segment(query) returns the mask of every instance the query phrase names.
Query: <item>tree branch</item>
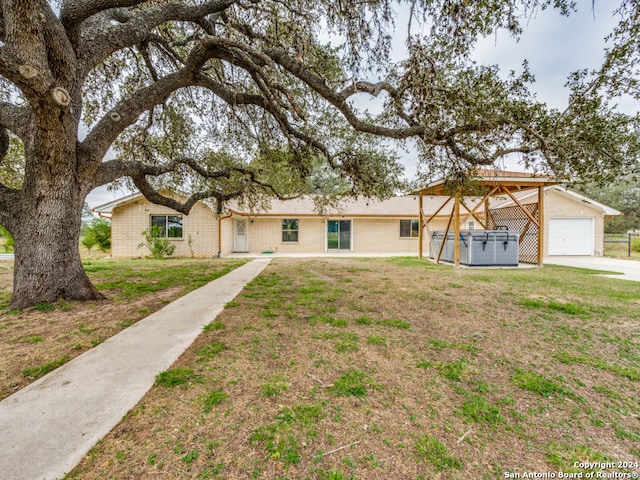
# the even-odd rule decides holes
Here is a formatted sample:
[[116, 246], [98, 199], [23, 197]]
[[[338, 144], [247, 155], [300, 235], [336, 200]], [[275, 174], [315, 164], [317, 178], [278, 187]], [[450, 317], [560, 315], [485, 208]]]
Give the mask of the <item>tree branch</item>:
[[[296, 198], [282, 195], [271, 185], [258, 179], [258, 172], [244, 167], [226, 167], [220, 170], [210, 171], [203, 167], [197, 160], [190, 157], [179, 157], [170, 162], [159, 165], [152, 165], [141, 162], [124, 161], [117, 159], [102, 163], [95, 177], [97, 182], [92, 187], [104, 185], [124, 176], [130, 177], [136, 186], [147, 199], [153, 203], [164, 205], [182, 213], [187, 214], [196, 202], [208, 198], [216, 198], [219, 204], [242, 195], [245, 191], [248, 185], [256, 185], [264, 189], [277, 198], [283, 200]], [[222, 178], [229, 179], [234, 172], [244, 176], [243, 187], [231, 192], [223, 192], [214, 188], [193, 194], [186, 202], [181, 203], [174, 199], [161, 195], [147, 180], [146, 176], [158, 176], [173, 172], [181, 165], [186, 165], [204, 179], [213, 180]]]
[[238, 0], [209, 0], [199, 5], [189, 5], [181, 3], [169, 3], [128, 14], [126, 11], [119, 11], [118, 23], [112, 24], [113, 18], [107, 15], [96, 15], [91, 22], [86, 22], [80, 33], [83, 40], [81, 49], [78, 54], [81, 59], [82, 77], [86, 76], [90, 71], [116, 51], [139, 44], [148, 38], [154, 28], [167, 22], [174, 21], [192, 22], [198, 24], [208, 15], [219, 13], [233, 5]]
[[214, 39], [206, 40], [194, 48], [183, 69], [160, 79], [151, 85], [141, 89], [128, 98], [119, 102], [110, 112], [101, 119], [87, 136], [81, 148], [87, 160], [100, 161], [119, 134], [136, 121], [142, 113], [166, 101], [169, 96], [178, 89], [193, 86], [206, 88], [231, 106], [244, 105], [254, 105], [272, 114], [283, 130], [319, 150], [329, 158], [330, 156], [327, 148], [319, 142], [299, 131], [292, 126], [284, 113], [280, 112], [275, 105], [269, 102], [263, 96], [233, 91], [198, 71], [210, 58], [217, 58], [231, 60], [247, 69], [253, 68], [246, 60], [236, 59], [231, 52], [219, 45], [224, 39]]
[[198, 201], [210, 198], [216, 198], [218, 206], [218, 213], [220, 213], [223, 202], [242, 196], [243, 190], [239, 190], [229, 193], [224, 193], [214, 189], [209, 190], [193, 194], [183, 203], [161, 194], [143, 177], [133, 177], [134, 184], [146, 199], [155, 204], [165, 206], [184, 214], [188, 215], [191, 209]]
[[263, 96], [236, 92], [226, 87], [207, 76], [200, 74], [196, 76], [196, 81], [195, 85], [208, 89], [213, 93], [231, 106], [246, 105], [254, 105], [270, 113], [276, 120], [284, 133], [291, 136], [320, 151], [328, 160], [333, 166], [331, 154], [327, 146], [316, 139], [293, 127], [284, 113], [279, 111], [273, 105], [269, 104]]
[[19, 106], [6, 102], [0, 102], [0, 126], [10, 131], [24, 141], [26, 139], [32, 111], [31, 107], [27, 104]]
[[33, 106], [42, 105], [44, 101], [61, 103], [55, 94], [62, 89], [68, 97], [68, 90], [76, 86], [75, 78], [76, 70], [76, 57], [60, 21], [47, 2], [26, 1], [5, 3], [2, 9], [2, 16], [4, 23], [4, 44], [0, 49], [0, 74], [17, 86]]
[[525, 145], [511, 148], [497, 149], [489, 155], [479, 156], [474, 155], [464, 150], [458, 145], [453, 137], [446, 140], [446, 144], [457, 157], [465, 160], [470, 164], [475, 166], [480, 165], [491, 165], [504, 156], [515, 153], [531, 153], [532, 149], [528, 146]]
[[48, 67], [43, 60], [31, 61], [20, 58], [10, 46], [6, 44], [0, 47], [0, 75], [17, 87], [24, 93], [27, 98], [38, 98], [37, 95], [46, 95], [52, 80]]
[[[329, 87], [323, 78], [313, 73], [301, 63], [280, 50], [270, 48], [265, 50], [266, 54], [286, 70], [307, 85], [331, 104], [336, 107], [353, 128], [361, 132], [397, 139], [405, 139], [410, 137], [419, 136], [427, 141], [431, 138], [436, 139], [436, 133], [427, 127], [415, 124], [406, 128], [390, 128], [361, 121], [347, 102], [349, 96], [358, 92], [354, 89], [341, 92], [336, 92]], [[366, 85], [363, 81], [362, 86]]]
[[82, 143], [80, 149], [84, 156], [83, 161], [100, 161], [104, 156], [115, 140], [126, 128], [135, 123], [141, 114], [157, 105], [164, 103], [171, 94], [175, 91], [193, 84], [192, 73], [190, 69], [184, 69], [180, 71], [166, 76], [149, 86], [139, 90], [133, 95], [121, 101], [97, 123]]
[[209, 171], [201, 166], [195, 159], [188, 157], [180, 157], [167, 163], [158, 165], [152, 165], [141, 162], [133, 161], [127, 161], [116, 159], [101, 163], [96, 173], [95, 180], [93, 188], [108, 184], [123, 176], [131, 177], [158, 176], [175, 171], [181, 165], [186, 165], [195, 171], [204, 178], [213, 179], [230, 177], [232, 169], [229, 168], [217, 171]]
[[353, 82], [350, 86], [337, 93], [345, 100], [358, 93], [367, 93], [376, 98], [382, 91], [386, 91], [388, 94], [394, 101], [396, 108], [396, 112], [409, 126], [413, 127], [418, 126], [416, 120], [406, 113], [402, 108], [400, 95], [396, 88], [387, 82], [379, 82], [375, 84], [364, 81]]
[[104, 11], [116, 8], [138, 6], [147, 0], [65, 0], [62, 4], [60, 12], [60, 19], [67, 30], [72, 29], [90, 17]]

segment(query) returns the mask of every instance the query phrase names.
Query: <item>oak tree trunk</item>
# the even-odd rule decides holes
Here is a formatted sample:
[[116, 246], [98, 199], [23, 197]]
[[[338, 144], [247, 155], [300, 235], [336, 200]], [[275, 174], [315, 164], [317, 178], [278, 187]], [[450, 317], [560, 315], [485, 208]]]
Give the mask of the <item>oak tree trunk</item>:
[[15, 261], [13, 297], [8, 308], [21, 309], [43, 303], [55, 302], [59, 299], [74, 300], [96, 300], [105, 298], [92, 284], [85, 272], [80, 258], [79, 243], [82, 210], [88, 189], [82, 184], [78, 174], [76, 152], [76, 131], [72, 120], [57, 117], [38, 129], [31, 144], [25, 149], [26, 161], [25, 181], [22, 190], [22, 201], [17, 214], [13, 219], [13, 228]]

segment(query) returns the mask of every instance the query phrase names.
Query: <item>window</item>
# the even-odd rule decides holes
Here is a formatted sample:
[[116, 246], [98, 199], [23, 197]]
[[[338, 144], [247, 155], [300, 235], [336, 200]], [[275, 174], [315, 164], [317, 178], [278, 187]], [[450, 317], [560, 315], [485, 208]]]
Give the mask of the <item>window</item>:
[[182, 215], [153, 215], [151, 218], [151, 227], [157, 225], [161, 227], [161, 237], [168, 238], [183, 238], [183, 219]]
[[298, 242], [298, 231], [299, 227], [298, 223], [298, 219], [282, 219], [282, 242]]
[[474, 230], [475, 228], [475, 222], [473, 221], [469, 221], [468, 224], [468, 229], [470, 230]]
[[415, 237], [419, 237], [419, 220], [400, 220], [400, 237], [403, 238]]

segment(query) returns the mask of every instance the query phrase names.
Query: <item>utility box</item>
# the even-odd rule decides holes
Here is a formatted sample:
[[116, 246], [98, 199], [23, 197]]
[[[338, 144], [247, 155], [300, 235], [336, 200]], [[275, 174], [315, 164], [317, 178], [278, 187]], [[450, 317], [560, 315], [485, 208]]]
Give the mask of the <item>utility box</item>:
[[[519, 253], [519, 233], [501, 230], [460, 230], [460, 264], [471, 266], [517, 266]], [[447, 235], [444, 231], [434, 231], [431, 236], [430, 249], [430, 258], [436, 259], [443, 241], [444, 245], [440, 260], [453, 263], [455, 254], [454, 243], [455, 234], [450, 230]]]

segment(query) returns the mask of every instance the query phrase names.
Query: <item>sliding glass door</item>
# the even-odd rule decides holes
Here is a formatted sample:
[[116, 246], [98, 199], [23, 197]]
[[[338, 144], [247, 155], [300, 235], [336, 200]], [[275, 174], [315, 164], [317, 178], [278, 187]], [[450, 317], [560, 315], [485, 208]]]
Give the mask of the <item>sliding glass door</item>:
[[327, 220], [327, 250], [351, 250], [351, 220]]

